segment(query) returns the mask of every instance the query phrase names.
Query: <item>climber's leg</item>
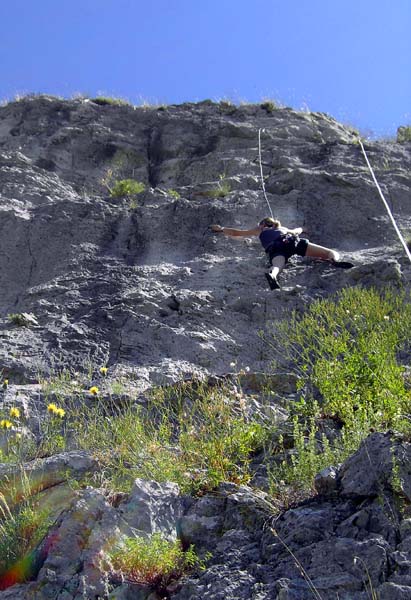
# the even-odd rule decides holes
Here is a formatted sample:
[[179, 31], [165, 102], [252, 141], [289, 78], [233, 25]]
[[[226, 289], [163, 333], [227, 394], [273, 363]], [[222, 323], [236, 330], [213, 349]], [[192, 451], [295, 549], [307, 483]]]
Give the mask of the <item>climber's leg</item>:
[[281, 255], [276, 255], [278, 256], [273, 257], [271, 261], [271, 266], [268, 273], [266, 273], [266, 277], [271, 289], [281, 289], [277, 279], [278, 276], [284, 268], [286, 261], [285, 257]]
[[340, 256], [338, 252], [335, 251], [328, 248], [317, 245], [310, 242], [307, 247], [306, 251], [305, 256], [312, 258], [316, 258], [324, 260], [328, 260], [332, 262], [336, 262], [339, 261]]

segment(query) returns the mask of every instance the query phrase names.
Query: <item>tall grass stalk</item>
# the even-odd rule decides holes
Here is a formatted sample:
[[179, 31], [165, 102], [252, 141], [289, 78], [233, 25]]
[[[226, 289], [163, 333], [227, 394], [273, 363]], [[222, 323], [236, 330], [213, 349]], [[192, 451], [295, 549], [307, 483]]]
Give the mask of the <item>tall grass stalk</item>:
[[31, 570], [35, 562], [31, 554], [46, 534], [51, 524], [51, 519], [49, 510], [41, 508], [38, 501], [31, 497], [30, 481], [22, 471], [22, 481], [19, 487], [23, 489], [23, 493], [13, 499], [8, 492], [9, 500], [0, 491], [0, 589], [4, 589], [18, 582], [23, 582], [30, 578], [33, 574]]

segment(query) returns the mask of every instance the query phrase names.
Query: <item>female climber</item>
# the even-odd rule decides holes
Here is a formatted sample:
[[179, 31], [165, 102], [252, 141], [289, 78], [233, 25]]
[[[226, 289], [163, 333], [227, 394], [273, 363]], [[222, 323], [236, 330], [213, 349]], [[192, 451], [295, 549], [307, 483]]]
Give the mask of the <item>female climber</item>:
[[222, 233], [227, 236], [232, 237], [242, 237], [259, 236], [260, 241], [265, 251], [269, 257], [271, 267], [265, 275], [271, 290], [279, 289], [278, 276], [291, 256], [295, 255], [325, 260], [330, 262], [333, 266], [347, 269], [353, 267], [352, 263], [341, 261], [339, 259], [339, 253], [328, 248], [311, 243], [308, 239], [299, 237], [303, 230], [300, 228], [290, 229], [281, 225], [280, 221], [270, 217], [266, 217], [259, 222], [258, 226], [252, 229], [244, 230], [222, 227], [219, 225], [212, 225], [211, 228], [215, 233]]

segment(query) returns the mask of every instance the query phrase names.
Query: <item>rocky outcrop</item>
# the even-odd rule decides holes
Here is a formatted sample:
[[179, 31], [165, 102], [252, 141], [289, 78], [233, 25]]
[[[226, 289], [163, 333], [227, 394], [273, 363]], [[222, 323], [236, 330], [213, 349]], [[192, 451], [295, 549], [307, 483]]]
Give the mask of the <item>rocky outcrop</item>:
[[[161, 533], [175, 539], [177, 533], [186, 544], [194, 544], [198, 553], [206, 559], [207, 569], [191, 575], [169, 589], [169, 596], [178, 600], [218, 600], [239, 598], [265, 600], [308, 600], [314, 597], [331, 600], [338, 595], [341, 600], [366, 600], [371, 593], [382, 599], [409, 598], [411, 593], [411, 520], [403, 517], [403, 503], [410, 486], [410, 444], [383, 434], [371, 434], [355, 454], [337, 469], [337, 487], [326, 495], [318, 495], [280, 514], [268, 495], [246, 486], [224, 483], [214, 492], [196, 499], [180, 496], [176, 485], [137, 480], [130, 494], [112, 498], [93, 488], [78, 492], [69, 509], [60, 516], [52, 530], [49, 551], [39, 571], [35, 582], [13, 587], [14, 595], [8, 590], [0, 593], [0, 598], [36, 599], [97, 597], [106, 598], [153, 598], [152, 590], [126, 584], [113, 586], [107, 564], [107, 551], [125, 535]], [[400, 473], [399, 486], [387, 473], [386, 466], [395, 454]], [[369, 485], [358, 480], [358, 465], [366, 460], [370, 473]]]

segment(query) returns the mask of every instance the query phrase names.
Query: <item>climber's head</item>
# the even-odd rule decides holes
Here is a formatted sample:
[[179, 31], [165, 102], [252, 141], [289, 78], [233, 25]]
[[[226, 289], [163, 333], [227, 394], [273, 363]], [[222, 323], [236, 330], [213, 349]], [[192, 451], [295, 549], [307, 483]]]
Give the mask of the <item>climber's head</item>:
[[279, 220], [276, 220], [271, 217], [266, 217], [260, 221], [259, 226], [265, 228], [272, 228], [276, 229], [282, 226]]

